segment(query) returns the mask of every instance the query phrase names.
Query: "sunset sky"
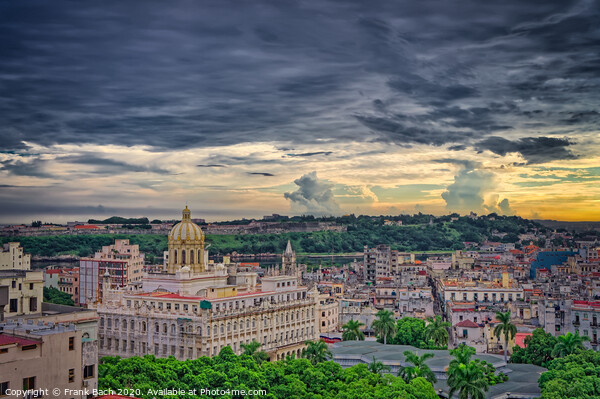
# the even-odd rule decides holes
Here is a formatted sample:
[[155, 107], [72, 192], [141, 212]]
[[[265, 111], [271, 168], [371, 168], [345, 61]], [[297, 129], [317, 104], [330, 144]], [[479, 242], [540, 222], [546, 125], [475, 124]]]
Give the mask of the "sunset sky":
[[513, 214], [528, 218], [600, 221], [600, 1], [429, 1], [400, 0], [378, 1], [182, 1], [20, 1], [0, 2], [0, 222], [63, 221], [118, 215], [176, 219], [187, 202], [195, 217], [216, 220], [277, 214], [378, 214], [467, 212]]

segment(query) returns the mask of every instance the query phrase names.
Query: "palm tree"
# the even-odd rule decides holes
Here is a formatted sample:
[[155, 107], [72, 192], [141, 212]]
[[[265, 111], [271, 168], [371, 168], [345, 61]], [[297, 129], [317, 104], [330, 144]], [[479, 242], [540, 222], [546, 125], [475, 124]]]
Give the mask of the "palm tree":
[[584, 348], [583, 342], [591, 340], [588, 336], [580, 336], [577, 331], [575, 335], [569, 332], [566, 335], [558, 336], [557, 341], [552, 352], [552, 356], [557, 357], [563, 357], [575, 353]]
[[373, 373], [382, 375], [384, 371], [390, 371], [390, 367], [386, 365], [385, 365], [381, 362], [376, 360], [374, 356], [373, 355], [373, 359], [371, 363], [367, 366], [369, 371]]
[[488, 384], [483, 367], [475, 361], [470, 361], [466, 364], [460, 363], [450, 372], [449, 368], [447, 383], [450, 388], [449, 394], [449, 398], [453, 397], [454, 393], [459, 393], [459, 399], [485, 399], [485, 393], [488, 389]]
[[433, 384], [438, 381], [435, 375], [425, 363], [428, 359], [433, 358], [435, 354], [429, 353], [425, 353], [420, 356], [416, 352], [408, 351], [403, 352], [406, 362], [412, 364], [412, 366], [401, 366], [398, 375], [407, 382], [408, 382], [417, 377], [422, 377]]
[[384, 345], [387, 344], [387, 337], [394, 334], [396, 330], [396, 323], [393, 317], [393, 312], [386, 310], [380, 310], [376, 315], [377, 319], [372, 322], [372, 327], [378, 336], [383, 336]]
[[442, 321], [441, 315], [440, 317], [439, 315], [434, 318], [427, 318], [428, 323], [426, 327], [425, 335], [426, 341], [433, 340], [436, 346], [439, 347], [447, 346], [448, 342], [448, 328], [452, 325], [448, 322]]
[[364, 340], [365, 338], [364, 333], [359, 329], [366, 324], [359, 321], [352, 319], [342, 326], [343, 331], [342, 338], [343, 341], [354, 340]]
[[328, 360], [333, 357], [333, 356], [327, 345], [323, 339], [316, 342], [306, 341], [306, 348], [302, 352], [302, 357], [307, 359], [314, 365]]
[[500, 323], [494, 328], [494, 334], [499, 340], [503, 334], [504, 336], [504, 357], [505, 363], [507, 363], [508, 343], [509, 339], [513, 339], [516, 334], [517, 330], [515, 325], [511, 323], [511, 312], [509, 311], [504, 313], [500, 312], [495, 313], [497, 318]]
[[466, 345], [467, 344], [461, 343], [457, 348], [449, 351], [452, 356], [455, 358], [450, 362], [449, 367], [449, 371], [454, 365], [463, 364], [468, 364], [472, 356], [477, 352], [474, 348]]
[[258, 341], [253, 341], [247, 344], [240, 344], [240, 346], [243, 350], [243, 354], [253, 357], [256, 363], [260, 364], [268, 359], [269, 357], [267, 353], [263, 351], [258, 351], [258, 349], [261, 345]]

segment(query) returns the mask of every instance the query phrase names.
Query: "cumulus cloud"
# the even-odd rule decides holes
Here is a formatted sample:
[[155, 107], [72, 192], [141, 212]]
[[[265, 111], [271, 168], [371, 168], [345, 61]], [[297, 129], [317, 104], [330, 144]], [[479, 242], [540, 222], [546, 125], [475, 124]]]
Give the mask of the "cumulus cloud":
[[291, 201], [292, 211], [298, 211], [316, 215], [331, 215], [339, 212], [339, 207], [334, 197], [332, 189], [334, 184], [318, 178], [316, 171], [312, 171], [293, 181], [298, 187], [297, 191], [283, 193], [285, 198]]
[[501, 201], [498, 204], [499, 209], [501, 210], [501, 214], [509, 216], [511, 216], [515, 214], [514, 210], [511, 207], [507, 198], [506, 198]]
[[449, 211], [465, 213], [471, 211], [479, 212], [485, 209], [484, 204], [486, 195], [495, 187], [495, 177], [493, 173], [486, 171], [474, 169], [473, 164], [465, 163], [460, 168], [458, 172], [454, 177], [454, 182], [447, 187], [446, 191], [441, 194], [446, 203], [446, 207]]
[[508, 199], [506, 197], [499, 202], [499, 194], [492, 194], [489, 198], [486, 204], [483, 205], [484, 209], [491, 213], [494, 213], [507, 216], [511, 216], [515, 214], [514, 210], [511, 207]]

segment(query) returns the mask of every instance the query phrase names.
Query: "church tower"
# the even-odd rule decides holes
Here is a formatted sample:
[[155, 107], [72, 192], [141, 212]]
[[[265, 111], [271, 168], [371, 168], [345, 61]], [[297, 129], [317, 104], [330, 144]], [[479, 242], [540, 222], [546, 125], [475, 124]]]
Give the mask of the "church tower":
[[191, 221], [191, 212], [187, 206], [182, 213], [182, 221], [174, 226], [171, 230], [168, 236], [168, 246], [169, 258], [166, 272], [173, 273], [186, 266], [194, 273], [200, 273], [205, 271], [206, 265], [204, 245], [204, 234], [199, 226]]
[[287, 246], [285, 250], [282, 255], [282, 275], [297, 275], [296, 257], [295, 253], [292, 249], [290, 240], [288, 240]]

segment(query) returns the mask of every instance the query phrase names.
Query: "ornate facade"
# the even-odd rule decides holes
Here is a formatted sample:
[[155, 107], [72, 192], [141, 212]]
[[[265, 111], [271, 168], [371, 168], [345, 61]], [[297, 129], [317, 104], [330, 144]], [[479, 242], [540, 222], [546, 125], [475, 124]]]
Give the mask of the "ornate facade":
[[105, 291], [101, 302], [96, 306], [100, 317], [99, 334], [99, 355], [140, 356], [151, 354], [160, 357], [174, 356], [179, 359], [188, 359], [203, 356], [215, 356], [224, 346], [230, 346], [238, 354], [242, 352], [241, 344], [257, 341], [273, 360], [293, 354], [299, 355], [306, 341], [318, 338], [318, 294], [299, 284], [296, 276], [278, 276], [264, 277], [259, 284], [257, 273], [239, 272], [235, 264], [216, 264], [207, 262], [208, 257], [204, 249], [204, 236], [200, 228], [190, 220], [190, 210], [185, 208], [182, 222], [174, 226], [169, 236], [169, 260], [166, 272], [148, 273], [143, 279], [142, 288], [134, 290], [119, 288]]

